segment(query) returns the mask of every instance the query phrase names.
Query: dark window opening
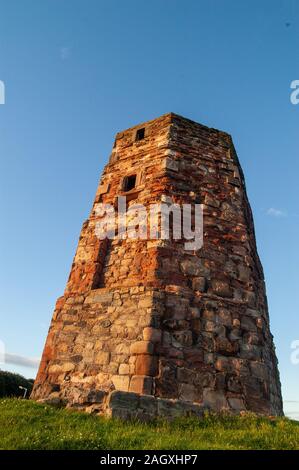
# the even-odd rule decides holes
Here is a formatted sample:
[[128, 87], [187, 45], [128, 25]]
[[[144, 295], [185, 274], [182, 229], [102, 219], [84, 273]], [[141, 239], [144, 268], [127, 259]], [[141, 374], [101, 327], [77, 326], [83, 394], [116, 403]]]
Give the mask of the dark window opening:
[[144, 139], [145, 135], [145, 128], [140, 128], [142, 129], [138, 129], [136, 133], [136, 141], [140, 141], [140, 140]]
[[123, 190], [125, 191], [129, 191], [135, 188], [136, 184], [136, 175], [131, 175], [126, 177], [125, 177], [123, 186]]
[[106, 281], [106, 272], [108, 268], [112, 249], [111, 239], [106, 238], [101, 242], [101, 246], [99, 248], [98, 257], [96, 261], [96, 271], [94, 276], [92, 285], [92, 289], [97, 289], [105, 287]]

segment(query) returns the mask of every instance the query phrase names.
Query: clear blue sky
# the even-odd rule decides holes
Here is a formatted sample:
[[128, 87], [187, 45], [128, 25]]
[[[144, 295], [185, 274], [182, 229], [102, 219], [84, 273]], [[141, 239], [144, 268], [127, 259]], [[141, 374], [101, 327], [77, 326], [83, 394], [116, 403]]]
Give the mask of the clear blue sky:
[[[272, 327], [279, 359], [285, 401], [299, 401], [299, 366], [290, 364], [291, 342], [299, 338], [299, 273], [298, 141], [299, 107], [290, 103], [290, 82], [299, 78], [299, 0], [293, 0], [203, 0], [104, 0], [25, 0], [1, 0], [0, 5], [0, 78], [6, 85], [6, 104], [0, 106], [0, 203], [2, 220], [0, 235], [0, 337], [9, 353], [27, 357], [40, 357], [56, 298], [63, 293], [82, 223], [87, 218], [103, 166], [108, 159], [115, 132], [171, 111], [232, 134], [246, 178], [248, 191], [254, 213], [259, 252], [265, 269]], [[7, 364], [1, 367], [34, 377], [35, 369]], [[286, 403], [286, 410], [299, 410], [299, 404]]]

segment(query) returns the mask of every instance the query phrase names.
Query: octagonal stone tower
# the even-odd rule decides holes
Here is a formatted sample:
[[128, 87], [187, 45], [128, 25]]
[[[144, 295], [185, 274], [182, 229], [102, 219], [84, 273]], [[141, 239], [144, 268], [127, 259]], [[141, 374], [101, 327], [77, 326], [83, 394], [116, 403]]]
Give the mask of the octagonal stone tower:
[[[94, 412], [115, 416], [147, 419], [157, 416], [200, 415], [203, 409], [240, 411], [249, 410], [264, 414], [279, 415], [283, 414], [280, 382], [272, 336], [270, 330], [263, 271], [257, 252], [252, 215], [246, 192], [244, 178], [231, 138], [228, 134], [199, 124], [171, 113], [117, 134], [109, 162], [104, 170], [89, 218], [84, 224], [64, 295], [58, 299], [32, 394], [33, 399], [57, 402]], [[128, 205], [140, 203], [147, 207], [153, 203], [170, 200], [176, 203], [204, 204], [204, 227], [203, 248], [188, 252], [180, 240], [123, 239], [101, 240], [96, 236], [95, 229], [99, 216], [96, 209], [99, 203], [108, 203], [115, 206], [118, 195], [126, 196]]]

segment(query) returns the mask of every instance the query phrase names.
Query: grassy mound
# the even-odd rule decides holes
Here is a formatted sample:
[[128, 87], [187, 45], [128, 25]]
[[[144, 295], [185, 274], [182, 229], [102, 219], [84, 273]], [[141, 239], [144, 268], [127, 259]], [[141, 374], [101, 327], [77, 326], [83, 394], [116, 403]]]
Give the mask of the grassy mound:
[[216, 416], [210, 415], [201, 420], [190, 418], [181, 419], [171, 423], [163, 422], [148, 424], [143, 424], [136, 422], [126, 423], [116, 420], [111, 420], [64, 409], [58, 409], [26, 400], [10, 399], [0, 399], [0, 449], [100, 449], [104, 450], [123, 449], [162, 449], [193, 450], [208, 449], [299, 449], [299, 423], [285, 418], [270, 419], [248, 415], [240, 417]]

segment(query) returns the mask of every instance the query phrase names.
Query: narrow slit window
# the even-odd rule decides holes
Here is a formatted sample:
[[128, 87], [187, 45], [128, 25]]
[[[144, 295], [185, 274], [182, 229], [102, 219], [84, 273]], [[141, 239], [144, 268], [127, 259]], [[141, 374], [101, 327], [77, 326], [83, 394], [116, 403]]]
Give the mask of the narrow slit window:
[[126, 177], [125, 177], [123, 186], [123, 190], [125, 191], [129, 191], [135, 188], [136, 184], [136, 175], [131, 175]]
[[142, 129], [138, 129], [136, 133], [136, 141], [140, 141], [140, 140], [144, 139], [145, 135], [145, 128], [140, 128]]

